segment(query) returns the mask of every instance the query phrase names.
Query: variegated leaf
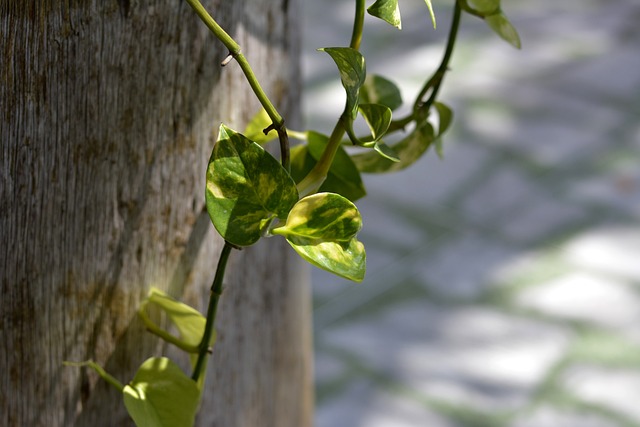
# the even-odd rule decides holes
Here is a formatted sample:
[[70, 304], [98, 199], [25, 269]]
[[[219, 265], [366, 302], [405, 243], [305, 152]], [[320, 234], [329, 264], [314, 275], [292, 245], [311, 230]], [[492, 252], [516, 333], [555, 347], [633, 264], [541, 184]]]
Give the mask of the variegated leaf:
[[285, 225], [272, 230], [273, 234], [283, 235], [298, 254], [313, 265], [326, 270], [350, 280], [359, 281], [363, 279], [366, 267], [366, 256], [363, 245], [355, 237], [362, 226], [361, 216], [355, 205], [345, 198], [339, 195], [331, 193], [319, 193], [302, 199], [292, 208]]
[[362, 281], [364, 277], [366, 269], [366, 255], [364, 245], [355, 238], [353, 238], [347, 242], [320, 242], [312, 239], [292, 238], [287, 240], [296, 252], [303, 258], [315, 266], [323, 269], [346, 279], [358, 282]]
[[218, 141], [214, 147], [207, 170], [206, 195], [207, 210], [215, 227], [224, 239], [238, 246], [247, 246], [257, 242], [274, 218], [286, 219], [289, 211], [299, 198], [295, 184], [285, 169], [268, 153], [259, 145], [240, 134], [222, 125], [220, 129]]
[[401, 29], [401, 21], [400, 10], [398, 6], [398, 0], [376, 0], [376, 2], [370, 6], [367, 10], [368, 13], [372, 15], [385, 21], [396, 28]]
[[288, 239], [299, 238], [314, 240], [321, 242], [327, 241], [340, 242], [350, 241], [362, 227], [362, 222], [360, 214], [356, 206], [345, 197], [332, 193], [317, 193], [300, 200], [290, 211], [285, 225], [272, 230], [272, 233], [282, 235]]
[[359, 88], [363, 85], [366, 75], [365, 61], [363, 56], [357, 50], [347, 47], [329, 47], [318, 49], [329, 54], [337, 65], [341, 78], [342, 84], [345, 89], [347, 97], [347, 103], [345, 109], [350, 115], [350, 120], [355, 120], [357, 113]]

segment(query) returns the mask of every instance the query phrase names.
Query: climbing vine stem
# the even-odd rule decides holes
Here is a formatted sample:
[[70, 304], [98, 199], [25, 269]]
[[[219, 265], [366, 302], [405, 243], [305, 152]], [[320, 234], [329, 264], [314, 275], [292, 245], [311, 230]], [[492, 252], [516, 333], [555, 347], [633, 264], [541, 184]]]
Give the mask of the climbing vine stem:
[[236, 60], [244, 74], [252, 90], [272, 121], [272, 125], [265, 130], [265, 133], [272, 129], [276, 130], [280, 143], [281, 161], [283, 166], [288, 170], [290, 169], [290, 159], [288, 135], [284, 124], [284, 120], [272, 103], [261, 86], [249, 63], [241, 51], [240, 45], [221, 27], [202, 5], [199, 0], [186, 0], [198, 16], [211, 31], [225, 46], [229, 51], [229, 56], [222, 62], [223, 66], [227, 64], [230, 57]]
[[214, 326], [218, 303], [223, 290], [223, 281], [227, 264], [233, 245], [227, 242], [225, 242], [220, 255], [213, 283], [211, 287], [208, 307], [207, 311], [205, 328], [202, 339], [198, 347], [198, 354], [196, 363], [191, 377], [194, 381], [198, 382], [203, 371], [205, 361], [210, 351], [209, 347], [214, 330]]
[[[419, 109], [427, 112], [432, 105], [436, 98], [443, 81], [445, 75], [449, 68], [449, 64], [451, 59], [458, 33], [461, 16], [461, 12], [460, 1], [454, 2], [454, 8], [452, 20], [445, 50], [442, 60], [438, 68], [430, 80], [424, 85], [416, 99], [414, 106], [414, 112]], [[427, 101], [423, 103], [422, 99], [431, 88], [431, 92]]]
[[356, 7], [354, 19], [354, 22], [350, 44], [350, 47], [354, 49], [359, 50], [360, 45], [364, 26], [365, 8], [365, 0], [356, 0]]
[[[317, 191], [325, 180], [336, 153], [348, 126], [345, 122], [345, 116], [349, 107], [345, 105], [345, 109], [335, 126], [330, 136], [326, 147], [317, 163], [309, 173], [297, 186], [300, 195], [304, 197]], [[364, 0], [356, 0], [356, 4], [354, 20], [350, 45], [352, 49], [359, 50], [364, 27], [365, 9], [366, 4]]]

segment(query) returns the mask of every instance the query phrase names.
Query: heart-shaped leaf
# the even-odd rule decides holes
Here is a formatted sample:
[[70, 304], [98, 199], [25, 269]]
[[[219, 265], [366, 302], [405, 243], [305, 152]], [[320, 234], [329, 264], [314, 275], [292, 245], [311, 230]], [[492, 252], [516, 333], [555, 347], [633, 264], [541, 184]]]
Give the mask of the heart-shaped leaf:
[[326, 270], [350, 280], [359, 281], [363, 279], [366, 267], [366, 255], [362, 243], [358, 242], [355, 236], [362, 226], [361, 216], [355, 205], [342, 196], [331, 193], [319, 193], [301, 199], [292, 209], [284, 226], [273, 229], [272, 233], [284, 236], [297, 253], [313, 265]]
[[395, 171], [403, 169], [409, 166], [419, 159], [428, 149], [435, 139], [433, 127], [426, 120], [415, 129], [406, 137], [397, 143], [390, 146], [398, 156], [399, 161], [395, 162], [381, 156], [375, 152], [368, 152], [352, 155], [353, 161], [361, 172], [370, 173], [383, 173]]
[[376, 75], [367, 75], [364, 83], [360, 90], [359, 94], [361, 103], [381, 104], [387, 107], [393, 111], [402, 105], [402, 98], [399, 88], [391, 81], [383, 77]]
[[[340, 194], [353, 202], [365, 196], [366, 192], [362, 179], [358, 170], [351, 158], [342, 147], [338, 147], [325, 181], [319, 189], [320, 192], [328, 192]], [[328, 141], [328, 137], [317, 132], [309, 131], [307, 135], [308, 144], [295, 146], [291, 150], [291, 173], [294, 179], [297, 182], [304, 178], [312, 169], [320, 158], [325, 149]]]
[[345, 89], [347, 97], [345, 112], [349, 113], [349, 118], [354, 121], [357, 113], [358, 101], [358, 93], [365, 80], [366, 74], [366, 70], [364, 58], [358, 50], [347, 47], [329, 47], [318, 49], [329, 54], [337, 65], [341, 78], [342, 84]]
[[374, 16], [383, 20], [396, 28], [401, 29], [401, 20], [400, 11], [398, 5], [398, 0], [375, 0], [377, 1], [367, 9], [368, 13]]
[[249, 246], [258, 240], [274, 218], [285, 219], [290, 209], [298, 201], [298, 194], [294, 182], [280, 163], [256, 143], [242, 135], [222, 125], [220, 129], [218, 141], [214, 147], [207, 170], [206, 195], [207, 210], [216, 229], [225, 240], [237, 246]]
[[171, 360], [164, 358], [150, 358], [142, 364], [131, 382], [124, 387], [123, 394], [124, 402], [128, 412], [138, 427], [160, 427], [193, 426], [200, 397], [200, 392], [192, 379], [186, 376], [182, 370]]

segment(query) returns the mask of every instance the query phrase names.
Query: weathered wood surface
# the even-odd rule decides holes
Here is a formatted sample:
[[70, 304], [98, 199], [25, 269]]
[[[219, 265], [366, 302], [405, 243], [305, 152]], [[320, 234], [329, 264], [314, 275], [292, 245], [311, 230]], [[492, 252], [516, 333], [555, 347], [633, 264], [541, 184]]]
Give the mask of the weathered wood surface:
[[[195, 16], [186, 3], [177, 0], [41, 1], [5, 0], [0, 3], [0, 113], [0, 280], [0, 426], [131, 426], [119, 394], [89, 371], [61, 366], [63, 361], [94, 359], [123, 382], [130, 380], [139, 364], [149, 356], [162, 354], [168, 348], [145, 331], [134, 312], [150, 286], [157, 286], [203, 310], [221, 245], [203, 211], [205, 167], [220, 121], [240, 130], [259, 107], [235, 63], [221, 70], [218, 63], [227, 54]], [[303, 427], [312, 424], [310, 308], [306, 270], [282, 241], [272, 239], [242, 252], [233, 251], [219, 315], [218, 336], [198, 425], [225, 427]], [[295, 22], [297, 2], [283, 0], [209, 1], [203, 3], [240, 44], [269, 95], [288, 119], [295, 122], [299, 84], [297, 61], [299, 35]]]

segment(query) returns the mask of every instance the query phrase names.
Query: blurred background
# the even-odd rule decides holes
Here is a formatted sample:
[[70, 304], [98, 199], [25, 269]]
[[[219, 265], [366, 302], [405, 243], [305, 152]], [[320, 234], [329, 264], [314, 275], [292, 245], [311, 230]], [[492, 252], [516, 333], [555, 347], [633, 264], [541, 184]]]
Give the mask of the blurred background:
[[[364, 176], [369, 195], [359, 203], [365, 226], [359, 237], [367, 247], [368, 271], [363, 284], [353, 284], [318, 270], [313, 270], [317, 410], [316, 427], [601, 427], [640, 426], [640, 16], [639, 0], [502, 0], [502, 9], [521, 34], [522, 50], [516, 50], [496, 36], [480, 19], [464, 14], [458, 44], [439, 99], [455, 109], [454, 125], [445, 136], [443, 161], [432, 151], [406, 171], [390, 175]], [[398, 83], [408, 104], [441, 60], [453, 1], [434, 1], [438, 27], [433, 30], [424, 0], [400, 0], [402, 32], [367, 15], [362, 48], [369, 73], [380, 74]], [[332, 59], [315, 48], [349, 45], [354, 0], [305, 0], [304, 20], [305, 115], [308, 127], [329, 134], [344, 104], [344, 94]]]

